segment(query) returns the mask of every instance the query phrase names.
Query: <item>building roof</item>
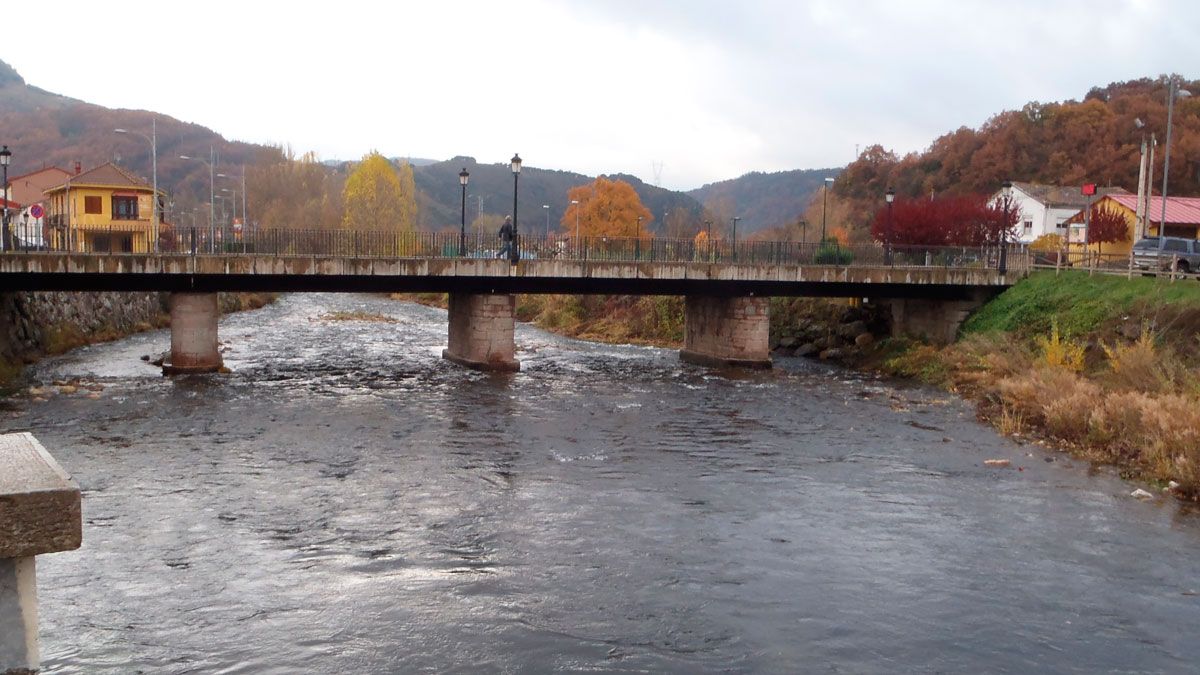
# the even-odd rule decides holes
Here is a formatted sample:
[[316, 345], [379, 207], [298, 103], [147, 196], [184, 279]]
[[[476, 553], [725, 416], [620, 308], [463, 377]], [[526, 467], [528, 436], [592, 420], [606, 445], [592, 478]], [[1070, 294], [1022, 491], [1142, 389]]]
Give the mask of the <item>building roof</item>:
[[[150, 184], [111, 162], [108, 162], [69, 178], [69, 183], [74, 186], [79, 185], [153, 190]], [[66, 187], [66, 181], [46, 190], [46, 192], [56, 191]]]
[[7, 200], [0, 196], [0, 209], [6, 206], [10, 209], [20, 209], [21, 205], [14, 201]]
[[18, 202], [28, 205], [42, 201], [44, 192], [49, 188], [63, 183], [71, 174], [67, 171], [58, 167], [51, 166], [10, 178], [11, 197]]
[[[1194, 197], [1172, 197], [1168, 196], [1166, 200], [1166, 224], [1173, 224], [1200, 225], [1200, 198]], [[1162, 215], [1163, 197], [1150, 197], [1148, 207], [1149, 222], [1160, 222]], [[1129, 210], [1137, 212], [1137, 196], [1130, 194], [1109, 195], [1109, 197]]]
[[[1012, 182], [1013, 187], [1020, 190], [1034, 199], [1051, 208], [1059, 208], [1082, 209], [1087, 207], [1089, 197], [1082, 194], [1082, 186], [1060, 186], [1020, 182]], [[1122, 188], [1113, 186], [1097, 187], [1095, 198], [1111, 195], [1131, 194]]]

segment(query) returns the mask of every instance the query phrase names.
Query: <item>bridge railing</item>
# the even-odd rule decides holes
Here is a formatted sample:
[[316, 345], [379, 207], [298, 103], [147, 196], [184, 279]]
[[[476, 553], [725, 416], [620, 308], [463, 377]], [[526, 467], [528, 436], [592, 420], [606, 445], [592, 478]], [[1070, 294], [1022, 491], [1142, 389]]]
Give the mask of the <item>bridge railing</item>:
[[[768, 264], [848, 266], [926, 267], [997, 269], [1004, 258], [1007, 268], [1018, 272], [1029, 268], [1028, 252], [1013, 246], [1002, 256], [999, 247], [936, 247], [886, 246], [877, 242], [845, 245], [829, 242], [696, 240], [641, 237], [580, 237], [553, 235], [519, 236], [516, 244], [521, 260], [742, 264], [759, 265]], [[456, 232], [400, 232], [384, 230], [329, 230], [281, 228], [166, 228], [159, 233], [157, 251], [160, 255], [215, 256], [310, 256], [353, 258], [391, 258], [474, 259], [511, 258], [511, 252], [497, 235], [474, 233], [463, 236]], [[47, 236], [41, 246], [24, 248], [28, 251], [65, 251], [113, 255], [150, 253], [137, 249], [129, 232], [118, 227], [93, 228], [73, 233], [73, 237]]]

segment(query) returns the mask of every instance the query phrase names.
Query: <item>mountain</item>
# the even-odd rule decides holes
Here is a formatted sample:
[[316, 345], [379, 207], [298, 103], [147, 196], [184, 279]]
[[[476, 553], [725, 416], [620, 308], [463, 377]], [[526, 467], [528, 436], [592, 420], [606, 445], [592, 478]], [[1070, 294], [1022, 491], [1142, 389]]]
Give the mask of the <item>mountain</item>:
[[[482, 197], [482, 213], [507, 214], [512, 212], [513, 178], [510, 164], [480, 164], [474, 158], [460, 156], [449, 160], [414, 166], [414, 178], [418, 191], [418, 224], [422, 229], [439, 230], [459, 224], [462, 216], [462, 193], [458, 173], [465, 168], [469, 173], [466, 212], [469, 225], [481, 212], [479, 206]], [[559, 230], [561, 219], [567, 207], [567, 193], [570, 188], [591, 183], [594, 177], [572, 172], [542, 169], [525, 165], [519, 177], [518, 225], [526, 232], [540, 233], [546, 231], [548, 215], [550, 231]], [[633, 176], [618, 174], [609, 177], [627, 181], [634, 187], [643, 203], [656, 217], [648, 228], [662, 234], [664, 213], [679, 206], [698, 216], [701, 210], [698, 202], [686, 194], [651, 186]]]
[[820, 190], [826, 177], [836, 177], [841, 169], [794, 170], [769, 173], [751, 172], [738, 178], [708, 184], [687, 193], [705, 207], [713, 217], [725, 220], [735, 216], [741, 217], [737, 228], [746, 234], [795, 222], [801, 217], [815, 193]]

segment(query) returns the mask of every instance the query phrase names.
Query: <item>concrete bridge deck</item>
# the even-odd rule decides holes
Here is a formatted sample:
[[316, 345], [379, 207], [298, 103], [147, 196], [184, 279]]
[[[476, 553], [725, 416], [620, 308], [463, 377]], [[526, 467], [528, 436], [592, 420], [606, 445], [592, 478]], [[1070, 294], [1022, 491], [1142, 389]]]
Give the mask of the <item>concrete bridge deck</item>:
[[949, 266], [858, 264], [841, 266], [777, 262], [746, 263], [722, 262], [523, 260], [514, 266], [508, 260], [464, 258], [363, 258], [327, 256], [82, 254], [76, 253], [11, 253], [0, 255], [0, 290], [20, 290], [222, 292], [253, 291], [304, 292], [308, 291], [592, 294], [809, 296], [961, 299], [984, 289], [1003, 289], [1022, 273], [1011, 268], [1004, 273], [977, 265]]

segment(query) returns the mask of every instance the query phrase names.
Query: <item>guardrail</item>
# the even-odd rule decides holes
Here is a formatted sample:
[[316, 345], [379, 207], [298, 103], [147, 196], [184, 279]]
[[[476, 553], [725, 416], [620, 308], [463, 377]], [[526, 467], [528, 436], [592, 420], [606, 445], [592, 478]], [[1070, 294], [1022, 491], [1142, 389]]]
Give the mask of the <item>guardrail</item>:
[[[496, 235], [365, 230], [321, 230], [278, 228], [216, 228], [171, 229], [160, 234], [156, 251], [145, 251], [146, 231], [116, 227], [73, 230], [68, 247], [62, 232], [47, 234], [48, 245], [18, 247], [22, 252], [64, 252], [115, 255], [141, 255], [148, 254], [202, 256], [224, 255], [289, 256], [315, 256], [357, 258], [513, 258], [512, 250]], [[938, 247], [888, 246], [878, 243], [850, 244], [779, 241], [698, 241], [687, 239], [609, 237], [521, 236], [516, 240], [517, 260], [563, 260], [568, 261], [818, 265], [1000, 269], [1021, 274], [1029, 269], [1028, 252], [1013, 246], [1004, 252], [998, 247]]]
[[1200, 279], [1200, 275], [1194, 271], [1180, 272], [1179, 257], [1176, 255], [1163, 259], [1165, 263], [1157, 267], [1142, 268], [1135, 264], [1133, 253], [1115, 254], [1105, 254], [1084, 250], [1069, 250], [1067, 251], [1030, 251], [1031, 268], [1035, 269], [1063, 271], [1068, 270], [1084, 270], [1092, 274], [1121, 275], [1131, 278], [1136, 275], [1176, 279]]

